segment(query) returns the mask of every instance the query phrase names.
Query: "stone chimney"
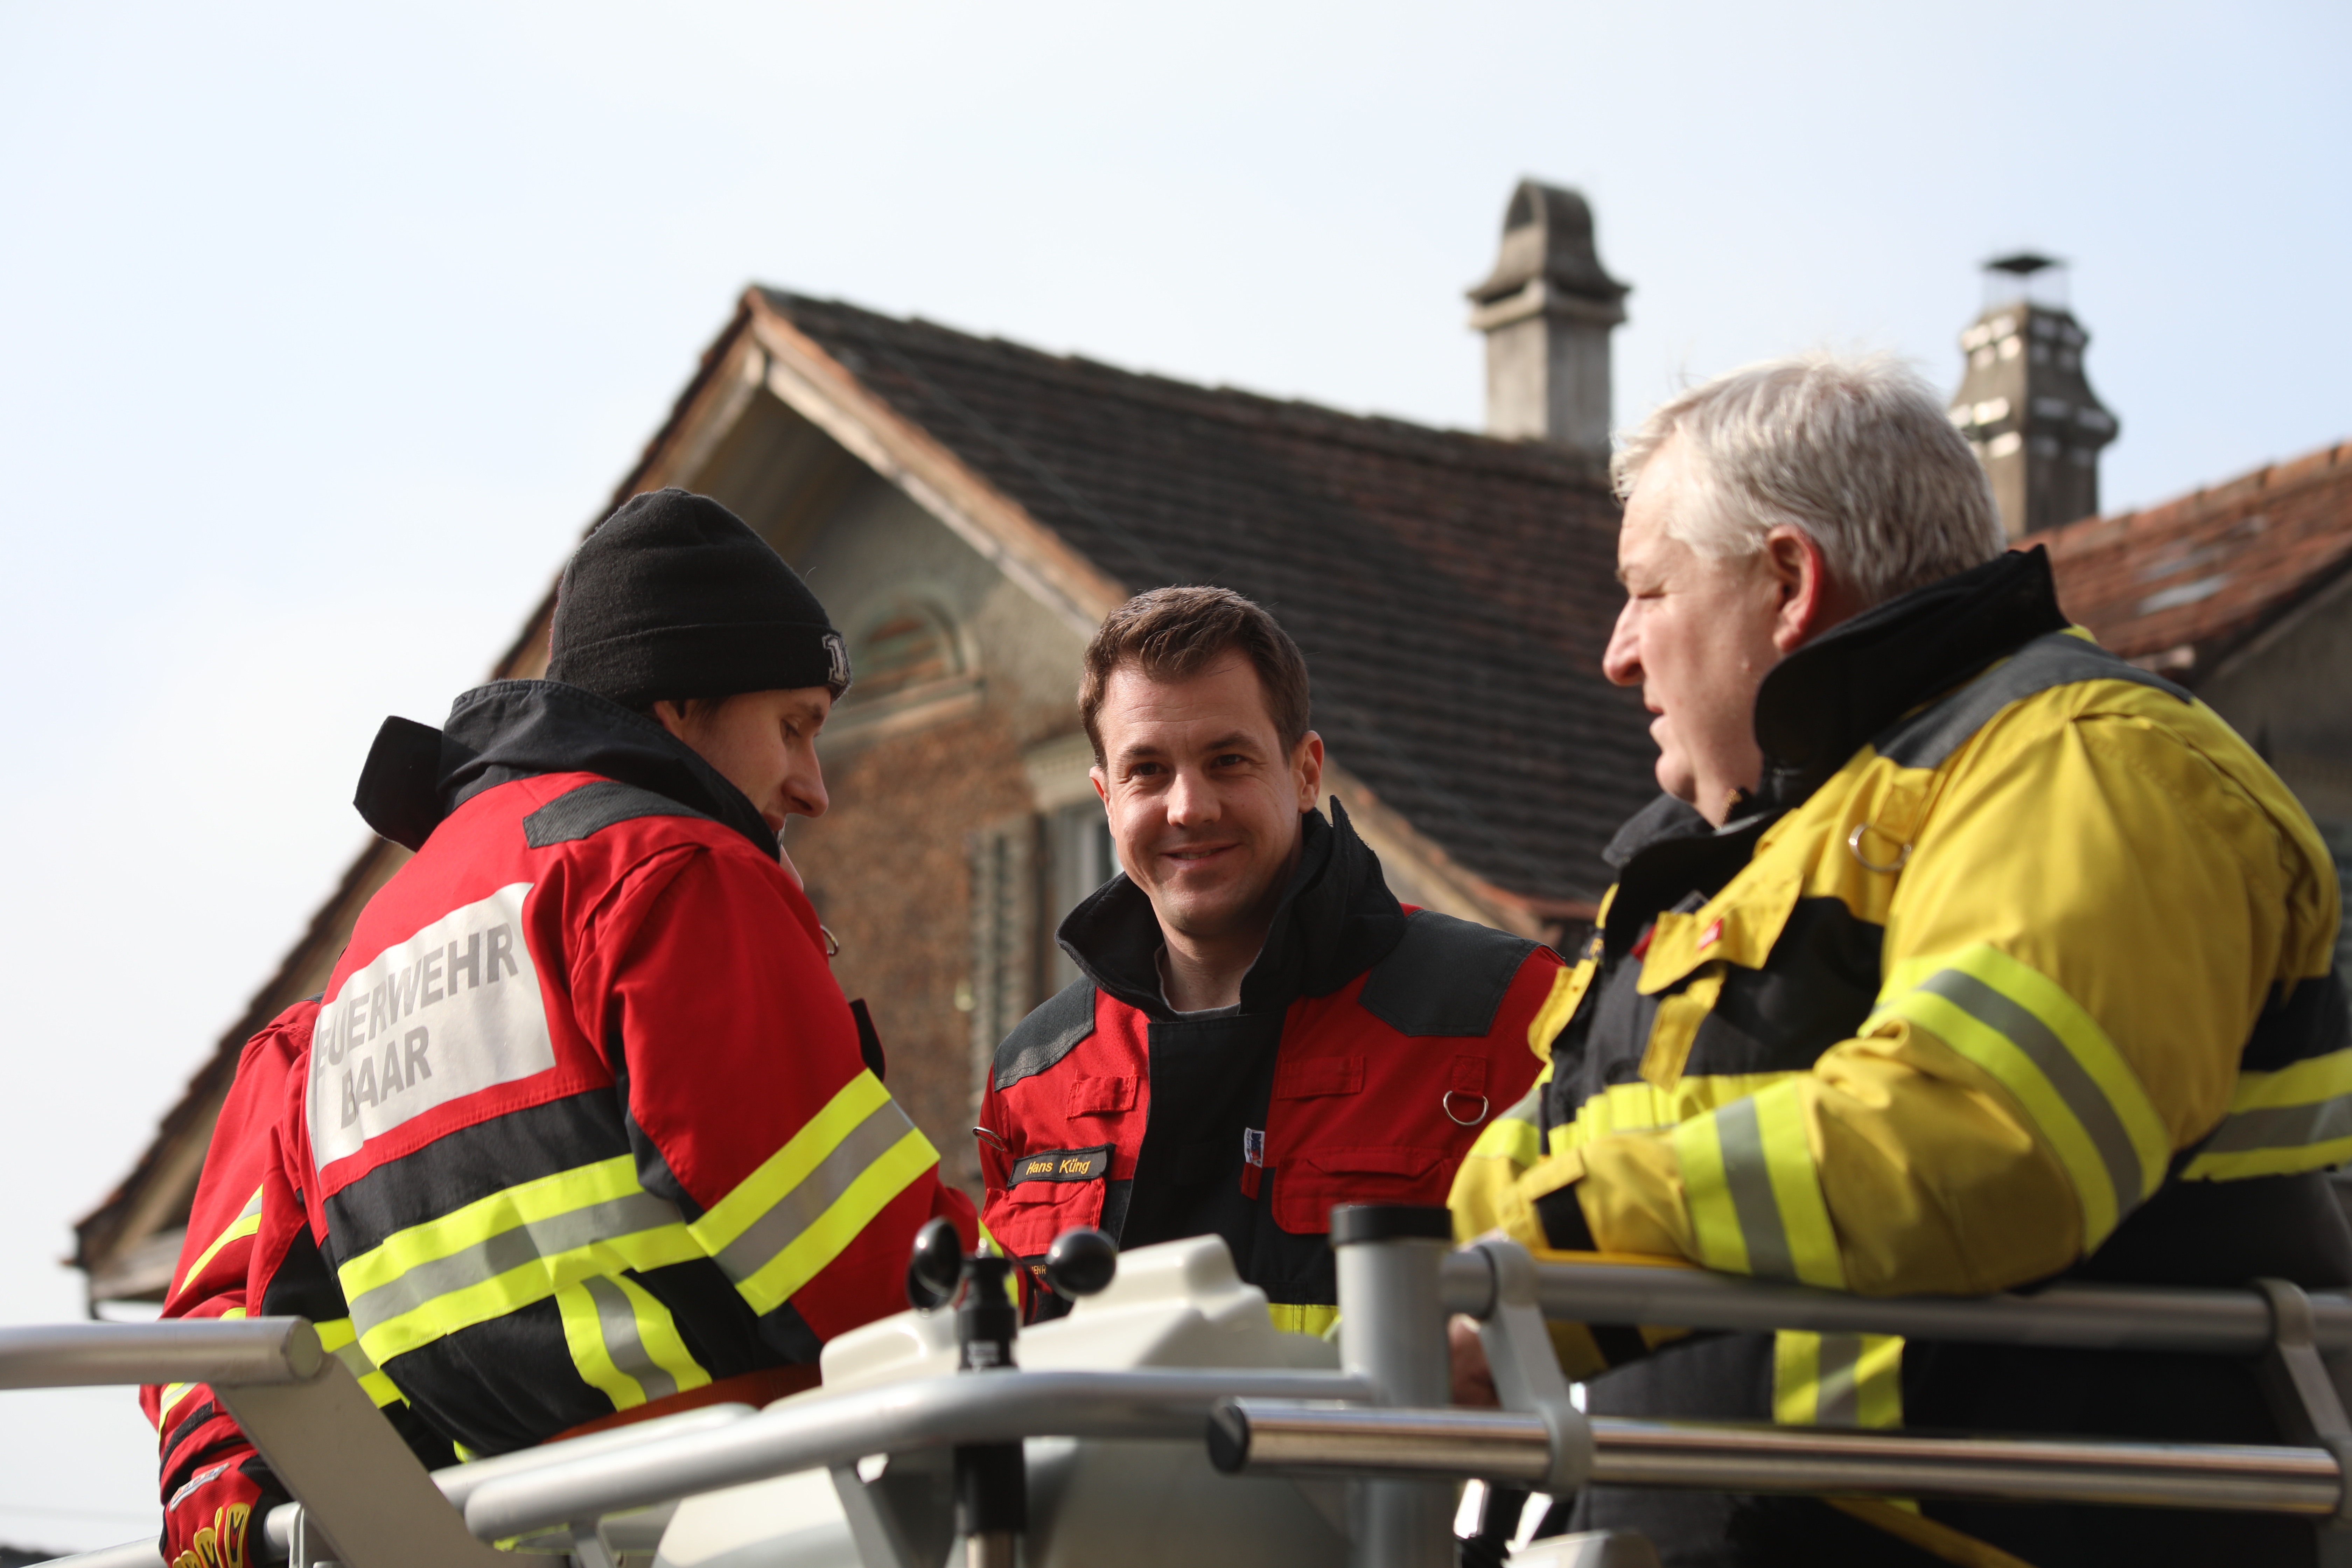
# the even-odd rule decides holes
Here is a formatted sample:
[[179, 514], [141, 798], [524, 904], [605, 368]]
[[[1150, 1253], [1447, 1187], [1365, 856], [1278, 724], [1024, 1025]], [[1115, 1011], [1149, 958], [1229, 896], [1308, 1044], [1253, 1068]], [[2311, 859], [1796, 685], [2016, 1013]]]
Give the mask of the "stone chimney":
[[1487, 434], [1509, 439], [1543, 440], [1604, 461], [1609, 455], [1612, 417], [1611, 330], [1626, 319], [1622, 299], [1631, 290], [1607, 275], [1596, 253], [1591, 211], [1580, 193], [1530, 180], [1520, 182], [1507, 209], [1499, 254], [1491, 276], [1467, 292], [1475, 307], [1470, 324], [1486, 335]]
[[1987, 468], [2007, 531], [2011, 538], [2098, 513], [2097, 466], [2100, 450], [2117, 437], [2120, 426], [2088, 385], [2082, 362], [2088, 337], [2065, 305], [2063, 265], [2042, 255], [2025, 253], [1995, 258], [1985, 265], [1988, 304], [1958, 341], [1967, 356], [1965, 375], [1948, 413]]

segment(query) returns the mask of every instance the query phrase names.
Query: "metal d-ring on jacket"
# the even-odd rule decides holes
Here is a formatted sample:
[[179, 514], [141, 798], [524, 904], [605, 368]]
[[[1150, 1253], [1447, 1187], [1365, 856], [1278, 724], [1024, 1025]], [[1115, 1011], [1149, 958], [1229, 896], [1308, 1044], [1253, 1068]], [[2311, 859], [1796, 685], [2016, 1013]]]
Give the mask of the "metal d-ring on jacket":
[[[2100, 649], [2060, 614], [2042, 552], [2014, 554], [1878, 606], [1791, 656], [1766, 679], [1756, 709], [1767, 776], [1719, 829], [1670, 798], [1639, 814], [1612, 848], [1619, 877], [1591, 937], [1537, 1026], [1550, 1057], [1539, 1085], [1486, 1131], [1453, 1191], [1458, 1229], [1500, 1226], [1530, 1245], [1675, 1257], [1710, 1268], [1871, 1294], [1996, 1291], [2063, 1276], [2159, 1283], [2352, 1282], [2352, 1237], [2318, 1171], [2352, 1155], [2352, 1028], [2332, 962], [2339, 904], [2333, 863], [2305, 813], [2250, 746], [2188, 693]], [[1655, 1333], [1559, 1329], [1572, 1374], [1624, 1366], [1591, 1385], [1595, 1411], [1845, 1425], [2053, 1431], [2221, 1442], [2277, 1440], [2249, 1369], [2204, 1358], [2095, 1356], [1809, 1334], [1716, 1336], [1651, 1352]], [[2242, 1562], [2309, 1556], [2308, 1527], [2206, 1516], [1934, 1504], [1927, 1512], [2048, 1568], [2071, 1560], [2161, 1562], [2210, 1547]], [[1851, 1519], [1801, 1500], [1653, 1500], [1599, 1490], [1579, 1519], [1636, 1527], [1727, 1563], [1769, 1560], [1775, 1542], [1821, 1552]]]
[[1336, 1317], [1336, 1273], [1326, 1235], [1336, 1203], [1441, 1204], [1481, 1124], [1524, 1092], [1538, 1069], [1527, 1029], [1563, 968], [1550, 949], [1499, 931], [1398, 903], [1336, 799], [1329, 820], [1306, 813], [1302, 855], [1263, 951], [1244, 980], [1234, 1016], [1177, 1018], [1162, 998], [1155, 958], [1163, 939], [1148, 898], [1122, 875], [1079, 905], [1063, 923], [1060, 939], [1084, 975], [1019, 1024], [996, 1051], [982, 1114], [986, 1228], [1009, 1254], [1035, 1264], [1062, 1229], [1099, 1224], [1128, 1247], [1211, 1233], [1225, 1238], [1243, 1280], [1265, 1289], [1278, 1328], [1321, 1333]]

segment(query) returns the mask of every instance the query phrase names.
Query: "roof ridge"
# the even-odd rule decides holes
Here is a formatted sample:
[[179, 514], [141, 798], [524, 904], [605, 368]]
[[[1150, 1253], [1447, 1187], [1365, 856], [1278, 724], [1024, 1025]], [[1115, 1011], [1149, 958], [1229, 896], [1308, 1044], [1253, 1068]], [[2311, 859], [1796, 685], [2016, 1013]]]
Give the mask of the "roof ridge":
[[1325, 438], [1393, 451], [1398, 437], [1428, 443], [1423, 460], [1453, 467], [1492, 467], [1497, 459], [1522, 464], [1548, 479], [1570, 479], [1609, 490], [1607, 473], [1590, 461], [1542, 445], [1494, 437], [1482, 432], [1424, 424], [1395, 415], [1351, 412], [1302, 398], [1285, 398], [1225, 384], [1210, 385], [1152, 371], [1132, 369], [1079, 353], [1055, 353], [1010, 338], [975, 333], [918, 315], [896, 317], [844, 300], [823, 299], [766, 285], [756, 285], [773, 305], [789, 315], [793, 307], [813, 307], [896, 328], [938, 334], [966, 353], [981, 351], [1026, 360], [1040, 373], [1097, 374], [1122, 382], [1128, 395], [1236, 425], [1247, 425], [1249, 417], [1230, 405], [1246, 404], [1259, 415], [1307, 426]]
[[2089, 534], [2105, 525], [2105, 531], [2120, 533], [2154, 526], [2192, 522], [2211, 511], [2267, 489], [2284, 493], [2324, 479], [2352, 458], [2352, 437], [2291, 458], [2275, 459], [2230, 478], [2147, 506], [2081, 519], [2021, 535], [2016, 542], [2057, 544], [2059, 541]]

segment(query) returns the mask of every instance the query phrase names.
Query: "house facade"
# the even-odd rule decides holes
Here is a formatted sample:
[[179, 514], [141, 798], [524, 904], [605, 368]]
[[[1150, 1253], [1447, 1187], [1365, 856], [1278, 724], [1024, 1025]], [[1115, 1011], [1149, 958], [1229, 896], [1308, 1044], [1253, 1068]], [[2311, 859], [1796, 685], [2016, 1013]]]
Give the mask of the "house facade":
[[[1654, 790], [1645, 713], [1598, 672], [1619, 595], [1613, 577], [1616, 508], [1592, 432], [1607, 428], [1607, 335], [1626, 290], [1600, 267], [1583, 200], [1532, 183], [1513, 196], [1500, 262], [1474, 301], [1490, 346], [1489, 400], [1510, 437], [1440, 430], [1153, 377], [768, 289], [749, 289], [614, 499], [673, 484], [719, 499], [802, 572], [849, 640], [856, 679], [821, 738], [833, 809], [791, 826], [788, 847], [840, 950], [834, 969], [847, 994], [866, 999], [888, 1058], [889, 1088], [941, 1152], [950, 1179], [978, 1184], [971, 1128], [982, 1067], [1012, 1024], [1076, 973], [1051, 934], [1063, 913], [1116, 869], [1076, 705], [1082, 649], [1104, 615], [1139, 590], [1168, 584], [1223, 584], [1267, 605], [1301, 645], [1313, 674], [1313, 722], [1328, 747], [1326, 777], [1404, 900], [1550, 941], [1591, 917], [1607, 879], [1598, 850]], [[407, 858], [380, 841], [369, 847], [196, 1076], [136, 1168], [78, 1231], [92, 1300], [157, 1300], [166, 1287], [204, 1152], [244, 1040], [281, 1008], [320, 988], [362, 907]], [[545, 667], [552, 588], [490, 674], [535, 678]]]

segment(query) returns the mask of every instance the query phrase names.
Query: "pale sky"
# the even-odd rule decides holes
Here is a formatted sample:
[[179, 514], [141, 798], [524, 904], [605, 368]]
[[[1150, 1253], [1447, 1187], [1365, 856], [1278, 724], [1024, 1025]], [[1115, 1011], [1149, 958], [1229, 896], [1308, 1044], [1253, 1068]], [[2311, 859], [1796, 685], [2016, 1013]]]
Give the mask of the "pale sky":
[[[0, 784], [9, 822], [0, 948], [10, 954], [12, 1132], [0, 1152], [0, 1323], [75, 1316], [79, 1278], [53, 1265], [364, 839], [347, 801], [369, 738], [387, 710], [433, 721], [501, 650], [753, 279], [1172, 375], [1454, 426], [1481, 418], [1481, 357], [1461, 292], [1487, 270], [1507, 195], [1523, 174], [1580, 186], [1592, 200], [1604, 263], [1634, 289], [1615, 346], [1621, 422], [1690, 379], [1808, 345], [1896, 349], [1948, 388], [1987, 256], [2027, 245], [2068, 258], [2094, 384], [2124, 426], [2103, 468], [2108, 509], [2156, 501], [2351, 436], [2352, 7], [2334, 4], [2135, 5], [1071, 5], [144, 6], [12, 2], [0, 17], [0, 469], [11, 477], [0, 653], [16, 708]], [[153, 1447], [127, 1389], [0, 1397], [0, 1542], [93, 1547], [152, 1531]]]

